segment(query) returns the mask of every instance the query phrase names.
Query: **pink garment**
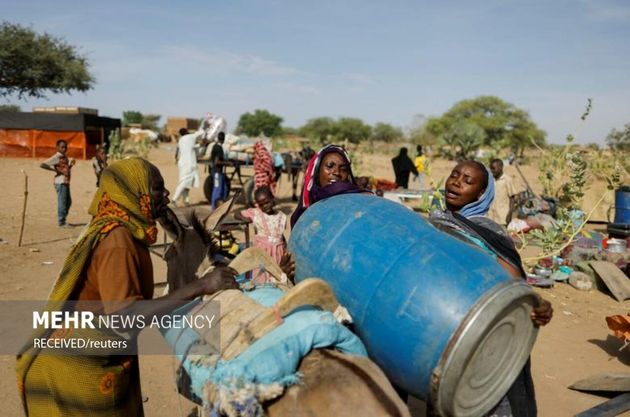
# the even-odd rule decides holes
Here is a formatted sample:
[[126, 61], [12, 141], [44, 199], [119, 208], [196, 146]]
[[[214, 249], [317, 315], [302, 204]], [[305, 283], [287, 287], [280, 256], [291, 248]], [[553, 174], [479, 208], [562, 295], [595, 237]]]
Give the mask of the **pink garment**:
[[[258, 208], [252, 208], [241, 211], [241, 215], [246, 218], [251, 219], [255, 230], [253, 245], [262, 249], [269, 254], [276, 263], [280, 264], [281, 259], [286, 250], [286, 242], [284, 238], [284, 232], [286, 224], [286, 215], [279, 211], [273, 215], [267, 215]], [[257, 269], [253, 271], [253, 277], [252, 282], [255, 284], [261, 284], [269, 282], [275, 282], [275, 279], [269, 274]]]

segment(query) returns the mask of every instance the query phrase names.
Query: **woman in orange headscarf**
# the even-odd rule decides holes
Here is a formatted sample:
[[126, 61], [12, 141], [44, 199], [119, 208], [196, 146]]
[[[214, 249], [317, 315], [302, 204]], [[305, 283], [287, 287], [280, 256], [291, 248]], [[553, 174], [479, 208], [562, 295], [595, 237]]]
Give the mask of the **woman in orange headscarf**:
[[[122, 302], [123, 312], [132, 313], [134, 301], [151, 299], [153, 295], [153, 272], [148, 246], [155, 242], [157, 234], [156, 219], [165, 215], [169, 200], [162, 176], [157, 168], [144, 159], [131, 158], [113, 163], [102, 172], [100, 184], [89, 210], [93, 218], [69, 253], [60, 274], [53, 287], [46, 310], [56, 310], [70, 300], [102, 302], [104, 315], [111, 313], [111, 302]], [[27, 416], [65, 417], [72, 416], [143, 416], [137, 355], [79, 355], [55, 355], [35, 347], [33, 340], [62, 338], [85, 329], [65, 329], [61, 332], [38, 327], [18, 358], [16, 368], [19, 388]], [[176, 300], [187, 300], [203, 294], [210, 294], [222, 288], [235, 288], [234, 271], [228, 268], [222, 268], [161, 299], [165, 301], [153, 311], [145, 309], [143, 313], [149, 315], [165, 314], [177, 305]], [[99, 336], [98, 331], [93, 331], [94, 336]]]

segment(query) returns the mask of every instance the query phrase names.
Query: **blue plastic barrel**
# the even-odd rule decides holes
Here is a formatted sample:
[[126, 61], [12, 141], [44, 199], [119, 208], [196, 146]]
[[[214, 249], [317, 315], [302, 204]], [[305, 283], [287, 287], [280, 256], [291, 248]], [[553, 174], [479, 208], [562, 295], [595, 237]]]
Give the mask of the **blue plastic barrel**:
[[630, 224], [630, 186], [623, 186], [615, 190], [615, 211], [614, 224]]
[[529, 317], [532, 307], [536, 302], [534, 293], [524, 282], [511, 279], [492, 256], [437, 229], [418, 215], [399, 204], [377, 197], [356, 194], [336, 196], [316, 203], [304, 213], [292, 231], [289, 246], [296, 259], [296, 280], [319, 276], [330, 284], [339, 300], [348, 310], [354, 319], [354, 328], [367, 347], [370, 357], [378, 363], [393, 382], [415, 396], [432, 402], [439, 414], [446, 416], [479, 416], [495, 406], [507, 391], [527, 360], [535, 339], [536, 331]]

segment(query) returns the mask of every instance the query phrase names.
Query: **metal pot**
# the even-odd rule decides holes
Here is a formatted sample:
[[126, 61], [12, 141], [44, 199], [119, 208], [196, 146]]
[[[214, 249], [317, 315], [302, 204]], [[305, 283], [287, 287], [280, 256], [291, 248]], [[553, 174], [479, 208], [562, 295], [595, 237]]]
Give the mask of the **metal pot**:
[[534, 274], [538, 275], [540, 277], [546, 278], [550, 277], [553, 271], [551, 268], [544, 267], [537, 264], [534, 268]]
[[610, 253], [625, 253], [627, 249], [627, 245], [626, 241], [621, 239], [612, 238], [607, 240], [607, 247], [608, 245], [607, 251]]

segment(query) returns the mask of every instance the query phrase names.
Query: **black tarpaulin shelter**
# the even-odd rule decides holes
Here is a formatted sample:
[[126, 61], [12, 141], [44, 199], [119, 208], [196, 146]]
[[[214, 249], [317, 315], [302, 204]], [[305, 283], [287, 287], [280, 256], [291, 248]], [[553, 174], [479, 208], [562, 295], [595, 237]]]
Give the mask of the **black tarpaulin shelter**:
[[68, 157], [87, 159], [93, 157], [97, 144], [104, 144], [112, 131], [121, 127], [120, 119], [104, 117], [86, 113], [68, 114], [64, 113], [24, 112], [0, 112], [0, 156], [35, 157], [47, 157], [54, 154], [56, 141], [64, 138], [68, 143]]

